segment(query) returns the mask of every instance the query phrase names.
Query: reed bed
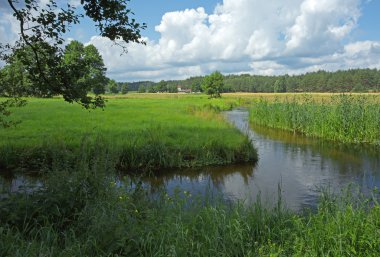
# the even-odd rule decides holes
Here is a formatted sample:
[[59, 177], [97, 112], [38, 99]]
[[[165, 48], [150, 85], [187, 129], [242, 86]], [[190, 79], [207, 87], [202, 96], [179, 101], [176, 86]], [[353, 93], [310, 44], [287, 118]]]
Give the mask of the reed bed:
[[312, 97], [306, 95], [301, 99], [289, 98], [270, 102], [264, 99], [257, 101], [250, 110], [250, 121], [256, 124], [302, 133], [308, 135], [346, 143], [364, 143], [380, 145], [380, 104], [376, 96], [366, 95], [350, 95], [340, 94], [321, 101], [317, 101]]

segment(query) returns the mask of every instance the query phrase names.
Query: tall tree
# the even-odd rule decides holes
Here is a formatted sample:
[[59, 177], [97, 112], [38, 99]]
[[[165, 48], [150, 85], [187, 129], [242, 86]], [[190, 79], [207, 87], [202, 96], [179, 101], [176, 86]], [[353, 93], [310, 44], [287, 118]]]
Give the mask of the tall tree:
[[121, 87], [121, 93], [123, 94], [127, 94], [128, 92], [128, 83], [126, 82], [124, 82]]
[[102, 57], [99, 52], [95, 46], [90, 44], [84, 48], [85, 59], [88, 70], [87, 82], [89, 83], [92, 88], [93, 92], [98, 95], [99, 94], [104, 94], [105, 92], [105, 88], [107, 84], [108, 80], [105, 74], [107, 69], [106, 68]]
[[27, 48], [31, 54], [19, 56], [21, 61], [31, 75], [32, 86], [45, 95], [58, 94], [63, 96], [66, 101], [71, 102], [78, 102], [86, 108], [104, 106], [104, 100], [100, 97], [89, 97], [86, 90], [80, 90], [76, 87], [72, 88], [72, 83], [71, 74], [61, 65], [61, 61], [63, 54], [64, 35], [74, 24], [78, 24], [83, 16], [86, 16], [94, 21], [100, 35], [108, 38], [125, 49], [127, 43], [132, 42], [145, 44], [141, 37], [140, 31], [146, 28], [145, 23], [141, 24], [136, 21], [133, 17], [134, 13], [128, 8], [129, 0], [81, 0], [80, 5], [84, 12], [84, 15], [77, 11], [75, 6], [68, 4], [64, 4], [60, 1], [50, 0], [45, 1], [35, 0], [6, 0], [7, 3], [13, 16], [17, 18], [20, 31], [20, 36], [18, 41], [14, 44], [7, 44], [4, 42], [0, 42], [0, 58], [8, 62], [21, 49]]
[[221, 93], [223, 92], [224, 80], [223, 76], [220, 72], [216, 71], [211, 74], [205, 77], [202, 84], [203, 91], [212, 98], [217, 98], [221, 97]]
[[119, 90], [118, 85], [115, 80], [111, 80], [113, 79], [109, 80], [108, 87], [110, 92], [114, 94], [120, 93], [119, 92]]

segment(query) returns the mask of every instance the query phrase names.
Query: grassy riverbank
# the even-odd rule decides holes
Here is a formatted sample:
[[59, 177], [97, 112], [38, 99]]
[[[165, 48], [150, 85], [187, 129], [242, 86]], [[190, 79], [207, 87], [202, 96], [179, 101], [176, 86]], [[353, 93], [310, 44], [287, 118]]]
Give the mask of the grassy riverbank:
[[124, 186], [120, 186], [112, 176], [104, 176], [109, 170], [95, 163], [104, 163], [103, 155], [98, 153], [91, 164], [85, 153], [73, 169], [51, 171], [45, 179], [45, 185], [29, 194], [14, 193], [0, 201], [0, 256], [183, 256], [380, 256], [380, 204], [375, 199], [362, 198], [354, 191], [341, 197], [323, 194], [317, 211], [300, 214], [289, 211], [280, 203], [273, 209], [265, 209], [259, 201], [248, 207], [238, 203], [233, 204], [202, 197], [192, 196], [187, 192], [178, 191], [177, 195], [168, 195], [162, 192], [153, 196], [140, 186], [130, 187], [130, 181], [125, 181]]
[[254, 103], [250, 111], [250, 122], [260, 125], [303, 133], [309, 136], [314, 136], [347, 143], [366, 143], [380, 145], [380, 104], [377, 97], [368, 95], [337, 95], [327, 99], [315, 100], [311, 95], [307, 95], [300, 98], [289, 98], [270, 101], [263, 99]]
[[[340, 197], [323, 192], [317, 211], [297, 213], [289, 211], [281, 200], [274, 209], [265, 209], [259, 198], [255, 204], [248, 206], [216, 199], [209, 196], [195, 196], [179, 189], [176, 195], [169, 195], [162, 191], [153, 193], [131, 177], [122, 182], [114, 177], [118, 169], [139, 170], [167, 167], [191, 166], [255, 160], [256, 153], [249, 141], [234, 128], [225, 122], [219, 111], [238, 105], [241, 99], [228, 95], [224, 99], [210, 100], [203, 96], [158, 95], [128, 96], [122, 99], [115, 97], [109, 100], [107, 110], [83, 111], [78, 106], [65, 103], [60, 99], [32, 99], [27, 107], [15, 110], [14, 118], [24, 121], [17, 127], [1, 131], [0, 158], [2, 167], [41, 171], [46, 171], [35, 188], [25, 187], [26, 191], [13, 193], [0, 192], [0, 256], [231, 256], [380, 256], [380, 209], [378, 192], [374, 192], [373, 198], [364, 198], [354, 190], [350, 189]], [[302, 102], [266, 102], [266, 111], [276, 105], [280, 111], [285, 104], [298, 106], [307, 105], [318, 107], [322, 103], [306, 100]], [[338, 109], [339, 104], [332, 105], [329, 101], [324, 108]], [[303, 117], [303, 108], [297, 107], [301, 115], [295, 117]], [[245, 105], [257, 100], [246, 99]]]
[[252, 161], [257, 160], [256, 152], [247, 138], [226, 122], [218, 111], [231, 108], [236, 103], [232, 100], [210, 100], [205, 96], [176, 97], [152, 97], [121, 99], [108, 99], [106, 110], [85, 111], [77, 105], [71, 105], [59, 99], [30, 99], [27, 106], [15, 110], [12, 118], [23, 122], [14, 128], [1, 129], [0, 154], [0, 167], [9, 169], [16, 168], [24, 168], [30, 170], [40, 170], [50, 166], [56, 160], [60, 160], [61, 165], [69, 165], [74, 162], [85, 146], [86, 151], [95, 152], [101, 148], [108, 152], [109, 160], [114, 162], [121, 170], [147, 170], [163, 168], [197, 166]]

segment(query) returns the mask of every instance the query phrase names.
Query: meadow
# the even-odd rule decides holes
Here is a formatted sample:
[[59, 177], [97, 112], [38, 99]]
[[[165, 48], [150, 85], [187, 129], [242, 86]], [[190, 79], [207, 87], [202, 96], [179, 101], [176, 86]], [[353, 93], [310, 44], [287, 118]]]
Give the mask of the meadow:
[[[266, 208], [259, 196], [256, 202], [248, 206], [240, 202], [227, 201], [217, 195], [193, 195], [179, 188], [174, 195], [168, 195], [164, 190], [151, 194], [150, 188], [134, 176], [126, 176], [120, 184], [120, 177], [115, 175], [121, 170], [137, 171], [251, 161], [257, 160], [257, 154], [250, 141], [224, 119], [220, 111], [240, 106], [251, 107], [251, 120], [270, 126], [279, 120], [286, 120], [292, 117], [305, 128], [312, 127], [312, 118], [330, 117], [332, 125], [340, 127], [342, 117], [349, 121], [346, 128], [368, 127], [370, 138], [376, 138], [378, 117], [373, 116], [378, 112], [377, 96], [311, 96], [296, 95], [296, 99], [289, 99], [292, 95], [270, 95], [267, 99], [262, 95], [225, 94], [222, 99], [210, 99], [202, 95], [154, 94], [132, 94], [125, 96], [109, 96], [106, 109], [87, 111], [58, 99], [30, 99], [26, 107], [14, 110], [13, 119], [22, 121], [17, 127], [0, 130], [0, 168], [43, 172], [43, 184], [36, 187], [25, 185], [24, 189], [17, 192], [0, 192], [0, 256], [363, 256], [380, 256], [380, 217], [379, 192], [375, 189], [370, 196], [362, 196], [356, 187], [348, 188], [338, 196], [322, 190], [317, 210], [304, 210], [298, 213], [289, 210], [279, 196], [277, 205], [273, 209]], [[367, 136], [362, 141], [372, 143]], [[337, 137], [338, 141], [351, 141]], [[347, 134], [339, 131], [338, 135]]]
[[173, 95], [151, 96], [147, 94], [141, 98], [141, 95], [121, 99], [114, 97], [108, 98], [106, 108], [88, 111], [84, 110], [78, 105], [65, 103], [60, 99], [29, 99], [27, 107], [15, 109], [11, 119], [22, 121], [15, 127], [0, 130], [1, 139], [0, 144], [0, 166], [4, 169], [11, 169], [20, 168], [28, 170], [40, 170], [50, 166], [55, 159], [60, 159], [63, 165], [70, 165], [85, 147], [89, 151], [96, 151], [100, 148], [105, 148], [109, 153], [109, 157], [120, 170], [135, 171], [177, 167], [187, 167], [253, 161], [257, 160], [256, 153], [248, 139], [225, 121], [219, 110], [229, 109], [236, 105], [235, 100], [210, 100], [205, 96], [189, 96]]

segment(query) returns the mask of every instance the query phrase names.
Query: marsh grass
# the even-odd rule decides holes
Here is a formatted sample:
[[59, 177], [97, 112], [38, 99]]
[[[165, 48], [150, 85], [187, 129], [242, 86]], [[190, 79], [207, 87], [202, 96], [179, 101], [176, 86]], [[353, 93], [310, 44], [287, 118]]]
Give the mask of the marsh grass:
[[326, 139], [348, 143], [366, 143], [380, 145], [380, 104], [375, 96], [367, 95], [336, 95], [328, 99], [321, 101], [317, 101], [310, 96], [306, 95], [301, 100], [293, 98], [282, 100], [276, 100], [272, 102], [262, 99], [253, 105], [250, 111], [250, 119], [252, 123], [302, 133], [311, 136], [321, 137]]
[[380, 252], [380, 207], [377, 200], [379, 196], [376, 190], [369, 199], [350, 187], [339, 195], [333, 195], [326, 190], [322, 192], [318, 207], [315, 211], [293, 212], [285, 208], [280, 196], [278, 204], [273, 209], [265, 208], [259, 196], [254, 204], [248, 206], [238, 202], [228, 202], [216, 197], [212, 199], [190, 194], [179, 189], [172, 196], [163, 191], [153, 196], [137, 181], [131, 181], [127, 177], [122, 185], [118, 184], [109, 169], [93, 163], [104, 163], [107, 153], [98, 153], [95, 157], [85, 152], [73, 167], [64, 169], [58, 167], [47, 174], [43, 187], [38, 188], [30, 193], [12, 193], [0, 201], [0, 256], [7, 256], [378, 256]]

